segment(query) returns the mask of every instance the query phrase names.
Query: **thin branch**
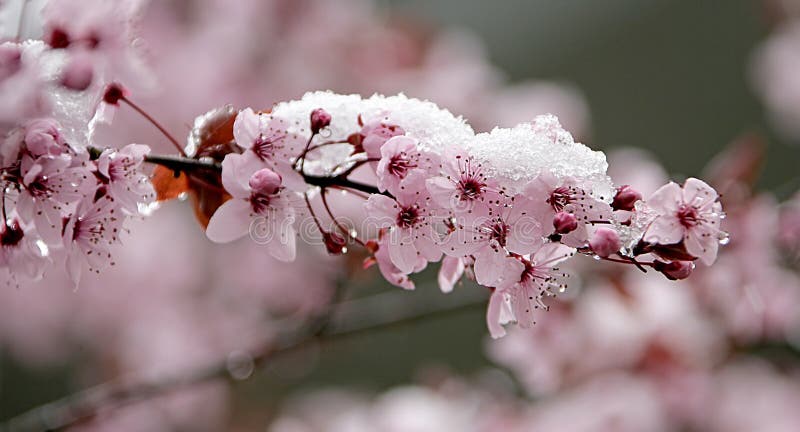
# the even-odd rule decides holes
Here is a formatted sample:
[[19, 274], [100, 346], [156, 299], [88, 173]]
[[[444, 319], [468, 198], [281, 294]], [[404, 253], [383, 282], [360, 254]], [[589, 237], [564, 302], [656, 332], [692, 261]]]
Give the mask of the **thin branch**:
[[123, 96], [120, 100], [124, 102], [145, 118], [149, 122], [161, 132], [163, 136], [167, 138], [183, 157], [187, 156], [184, 149], [178, 142], [162, 125], [146, 112], [136, 104], [127, 98]]
[[222, 167], [221, 164], [212, 161], [193, 159], [184, 157], [167, 155], [147, 155], [143, 158], [146, 162], [160, 165], [175, 171], [179, 171], [190, 172], [194, 170], [198, 170], [221, 171]]
[[[177, 171], [191, 172], [193, 170], [212, 170], [221, 172], [221, 164], [212, 161], [193, 159], [179, 156], [161, 155], [149, 155], [145, 157], [145, 161], [151, 163], [158, 164]], [[368, 194], [380, 194], [381, 192], [374, 186], [355, 182], [341, 176], [329, 177], [303, 174], [303, 178], [309, 185], [318, 186], [322, 188], [331, 187], [344, 188], [367, 193]]]
[[[324, 324], [314, 319], [308, 329], [288, 333], [274, 342], [268, 343], [252, 353], [251, 357], [256, 368], [262, 367], [275, 358], [301, 349], [315, 342], [329, 343], [363, 334], [430, 320], [464, 312], [485, 305], [485, 293], [476, 290], [460, 297], [447, 296], [448, 302], [442, 307], [442, 301], [413, 302], [398, 300], [400, 294], [394, 292], [338, 303], [331, 307]], [[157, 379], [145, 379], [134, 376], [111, 381], [32, 409], [0, 425], [0, 430], [27, 432], [63, 430], [81, 423], [89, 422], [102, 413], [133, 403], [169, 393], [173, 391], [216, 380], [233, 380], [227, 361], [223, 360], [209, 367]], [[393, 306], [387, 310], [386, 305]]]

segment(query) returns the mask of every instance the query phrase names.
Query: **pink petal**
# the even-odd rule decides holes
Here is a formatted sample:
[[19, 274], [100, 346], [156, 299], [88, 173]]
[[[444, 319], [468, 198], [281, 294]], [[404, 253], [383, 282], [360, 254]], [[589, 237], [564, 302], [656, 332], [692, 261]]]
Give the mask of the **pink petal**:
[[283, 163], [275, 163], [275, 170], [282, 178], [282, 185], [288, 189], [297, 192], [304, 193], [309, 187], [300, 173], [294, 170], [288, 162]]
[[279, 226], [275, 227], [278, 235], [267, 245], [270, 255], [279, 260], [285, 262], [290, 262], [294, 260], [296, 256], [296, 239], [294, 227], [285, 223], [278, 222]]
[[398, 203], [385, 195], [373, 194], [367, 200], [363, 206], [367, 214], [367, 218], [364, 223], [368, 226], [387, 227], [395, 225], [397, 216], [399, 209]]
[[418, 255], [417, 250], [413, 243], [413, 238], [407, 230], [393, 229], [390, 234], [388, 247], [389, 251], [389, 255], [392, 262], [399, 270], [405, 273], [412, 273], [418, 265], [420, 260], [424, 261], [424, 259]]
[[239, 199], [231, 199], [218, 208], [211, 218], [205, 234], [212, 241], [218, 243], [227, 243], [238, 239], [244, 236], [249, 232], [251, 222], [250, 209], [250, 204], [246, 201]]
[[508, 257], [505, 251], [501, 249], [496, 250], [488, 246], [475, 257], [475, 263], [474, 267], [476, 280], [479, 284], [489, 287], [493, 287], [504, 286], [510, 283], [516, 282], [524, 269], [524, 265], [516, 259]]
[[438, 274], [438, 281], [441, 291], [445, 293], [448, 293], [452, 291], [456, 282], [460, 279], [464, 272], [465, 268], [464, 262], [460, 258], [446, 257], [442, 260], [439, 273]]
[[235, 198], [244, 199], [250, 196], [249, 178], [259, 169], [265, 166], [255, 159], [241, 154], [232, 153], [225, 156], [222, 165], [222, 173], [221, 177], [224, 188], [229, 193]]
[[688, 253], [697, 258], [703, 263], [707, 265], [713, 264], [716, 259], [719, 245], [718, 239], [713, 229], [701, 225], [686, 231], [685, 246]]
[[671, 182], [657, 189], [646, 202], [652, 209], [663, 215], [666, 214], [674, 214], [682, 202], [682, 192], [680, 186], [673, 182]]
[[703, 181], [696, 178], [689, 178], [684, 183], [682, 195], [684, 203], [692, 205], [698, 208], [701, 208], [710, 203], [712, 203], [718, 198], [718, 194], [713, 188]]
[[495, 339], [505, 336], [506, 332], [502, 325], [500, 323], [500, 319], [504, 301], [504, 295], [500, 290], [495, 290], [490, 297], [487, 308], [487, 312], [486, 316], [487, 324], [491, 337]]
[[530, 253], [537, 249], [542, 243], [542, 239], [544, 232], [540, 219], [535, 214], [536, 209], [530, 200], [523, 199], [515, 201], [514, 208], [508, 218], [511, 225], [507, 238], [506, 248], [511, 252], [525, 255]]
[[532, 257], [533, 263], [537, 266], [543, 266], [552, 267], [566, 260], [573, 256], [575, 249], [559, 243], [550, 242], [545, 244], [534, 253]]
[[68, 254], [65, 261], [65, 268], [68, 275], [73, 284], [74, 288], [78, 288], [82, 273], [83, 265], [81, 257], [81, 253], [76, 249]]
[[434, 242], [433, 238], [434, 232], [429, 226], [428, 228], [417, 229], [415, 233], [417, 237], [414, 241], [415, 248], [417, 249], [425, 260], [432, 262], [438, 261], [442, 255], [442, 249]]
[[664, 215], [656, 218], [648, 228], [643, 238], [647, 242], [665, 245], [679, 243], [683, 238], [685, 230], [676, 216], [670, 215]]
[[455, 184], [451, 181], [443, 177], [434, 177], [426, 180], [426, 187], [431, 196], [436, 202], [439, 205], [445, 208], [452, 208], [456, 203], [454, 202]]
[[252, 147], [256, 139], [260, 133], [260, 115], [256, 114], [251, 108], [248, 108], [239, 112], [234, 122], [234, 138], [237, 145], [244, 149], [248, 149]]

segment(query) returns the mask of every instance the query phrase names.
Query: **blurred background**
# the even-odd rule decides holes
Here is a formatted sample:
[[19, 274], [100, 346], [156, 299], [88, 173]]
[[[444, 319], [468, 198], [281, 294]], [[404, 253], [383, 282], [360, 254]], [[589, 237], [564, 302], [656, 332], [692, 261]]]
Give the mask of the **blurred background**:
[[[264, 107], [319, 89], [367, 94], [400, 92], [431, 100], [467, 118], [479, 130], [512, 125], [551, 111], [584, 144], [607, 152], [616, 184], [634, 184], [647, 195], [668, 177], [704, 176], [723, 192], [732, 240], [716, 265], [685, 282], [669, 283], [659, 276], [601, 269], [586, 261], [574, 264], [569, 290], [529, 333], [516, 331], [498, 342], [488, 339], [482, 306], [305, 348], [252, 371], [247, 365], [249, 349], [275, 336], [284, 324], [315, 317], [340, 295], [379, 316], [399, 308], [479, 299], [485, 294], [466, 281], [447, 297], [437, 290], [435, 268], [419, 275], [415, 292], [401, 292], [382, 280], [375, 269], [360, 271], [362, 254], [333, 258], [307, 246], [293, 265], [278, 264], [245, 243], [212, 247], [193, 220], [189, 202], [167, 202], [148, 219], [135, 223], [114, 268], [84, 282], [76, 292], [58, 271], [38, 282], [0, 289], [0, 422], [75, 391], [133, 372], [155, 378], [225, 360], [246, 365], [231, 374], [245, 379], [206, 383], [114, 410], [107, 410], [73, 430], [437, 431], [442, 430], [797, 430], [800, 421], [800, 283], [798, 279], [800, 128], [800, 23], [800, 2], [773, 0], [692, 1], [688, 0], [522, 0], [486, 1], [166, 0], [146, 4], [138, 33], [157, 85], [132, 97], [177, 135], [187, 134], [194, 117], [220, 105]], [[169, 152], [161, 137], [132, 113], [124, 110], [102, 136], [111, 146], [140, 141]]]

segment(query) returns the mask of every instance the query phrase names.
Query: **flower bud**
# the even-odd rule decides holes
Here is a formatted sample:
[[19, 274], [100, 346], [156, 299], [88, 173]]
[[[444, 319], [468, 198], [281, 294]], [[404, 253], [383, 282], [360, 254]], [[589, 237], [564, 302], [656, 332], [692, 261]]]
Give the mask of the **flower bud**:
[[323, 232], [323, 238], [324, 244], [328, 252], [332, 255], [341, 255], [347, 251], [346, 246], [346, 239], [341, 235], [335, 232]]
[[680, 280], [688, 278], [691, 274], [694, 268], [694, 263], [690, 261], [672, 261], [668, 263], [660, 261], [654, 261], [654, 269], [662, 273], [670, 280]]
[[624, 185], [619, 187], [615, 196], [614, 197], [611, 205], [614, 210], [619, 210], [630, 211], [634, 209], [635, 202], [642, 199], [642, 195], [637, 191], [628, 185]]
[[265, 195], [271, 195], [277, 192], [281, 185], [282, 180], [280, 175], [268, 168], [263, 168], [254, 173], [249, 180], [249, 185], [254, 193]]
[[601, 227], [596, 230], [589, 243], [591, 250], [598, 256], [605, 258], [619, 251], [621, 244], [618, 233], [614, 230], [606, 227]]
[[326, 127], [330, 124], [332, 118], [330, 114], [325, 110], [321, 108], [317, 108], [311, 112], [310, 117], [311, 129], [312, 133], [317, 134], [322, 129]]
[[125, 98], [127, 94], [127, 90], [118, 83], [112, 83], [107, 86], [103, 96], [103, 101], [108, 104], [116, 106], [120, 105], [119, 104], [119, 100]]
[[71, 90], [78, 91], [86, 90], [91, 84], [93, 79], [94, 71], [93, 65], [88, 56], [73, 56], [70, 61], [65, 67], [61, 77], [61, 85]]
[[369, 253], [374, 254], [379, 250], [379, 245], [377, 241], [373, 240], [368, 240], [365, 245], [365, 247]]
[[566, 234], [575, 230], [578, 226], [578, 224], [576, 216], [570, 213], [562, 211], [556, 214], [553, 219], [553, 224], [556, 233], [561, 234]]

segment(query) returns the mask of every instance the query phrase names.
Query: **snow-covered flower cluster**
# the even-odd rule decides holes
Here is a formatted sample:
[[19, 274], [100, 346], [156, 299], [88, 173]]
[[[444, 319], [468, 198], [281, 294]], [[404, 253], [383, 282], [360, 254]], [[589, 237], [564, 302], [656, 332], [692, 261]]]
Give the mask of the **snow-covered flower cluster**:
[[[140, 85], [147, 82], [139, 62], [131, 28], [140, 6], [138, 1], [81, 3], [67, 0], [53, 0], [42, 9], [42, 41], [10, 41], [2, 44], [0, 90], [15, 96], [3, 100], [2, 116], [3, 266], [15, 273], [39, 278], [49, 260], [63, 260], [72, 279], [77, 284], [85, 261], [92, 272], [114, 263], [109, 249], [119, 241], [125, 220], [158, 196], [165, 200], [186, 193], [194, 197], [198, 218], [212, 241], [224, 243], [249, 235], [278, 260], [291, 261], [296, 257], [296, 237], [311, 233], [334, 255], [345, 253], [352, 244], [363, 246], [371, 255], [364, 264], [376, 264], [389, 283], [408, 289], [415, 287], [409, 275], [422, 271], [430, 263], [443, 261], [439, 277], [443, 291], [450, 291], [465, 274], [492, 291], [486, 319], [492, 336], [501, 336], [508, 321], [528, 328], [535, 320], [534, 310], [546, 308], [543, 299], [566, 289], [565, 274], [557, 266], [576, 254], [656, 270], [673, 280], [689, 277], [696, 259], [707, 265], [714, 262], [719, 242], [727, 239], [719, 224], [723, 216], [716, 191], [700, 180], [690, 178], [682, 187], [671, 182], [645, 201], [633, 186], [615, 187], [606, 173], [605, 156], [576, 142], [553, 115], [543, 115], [516, 126], [477, 134], [467, 122], [432, 103], [400, 96], [364, 98], [323, 92], [309, 93], [300, 100], [277, 104], [268, 111], [223, 107], [198, 118], [185, 149], [153, 118], [129, 99], [129, 90], [112, 79]], [[149, 156], [148, 146], [131, 144], [117, 151], [98, 144], [96, 129], [123, 102], [154, 124], [179, 151], [180, 157]], [[357, 222], [336, 217], [328, 195], [334, 189], [363, 199], [364, 218]], [[152, 180], [140, 170], [144, 160], [162, 165]], [[326, 213], [315, 211], [313, 201], [320, 201]]]
[[[534, 323], [536, 309], [546, 309], [543, 299], [565, 290], [565, 275], [557, 265], [577, 254], [658, 271], [671, 279], [684, 279], [691, 274], [696, 259], [708, 266], [715, 260], [719, 244], [728, 240], [719, 226], [724, 216], [715, 190], [702, 181], [691, 177], [682, 186], [670, 181], [646, 200], [630, 185], [615, 188], [606, 174], [606, 156], [574, 141], [553, 115], [544, 115], [510, 129], [499, 128], [477, 135], [466, 122], [433, 104], [399, 95], [370, 97], [319, 92], [306, 94], [301, 100], [280, 103], [267, 113], [244, 109], [237, 114], [232, 128], [236, 148], [222, 160], [222, 185], [232, 197], [211, 216], [206, 235], [213, 241], [226, 242], [248, 235], [266, 245], [273, 257], [287, 261], [295, 257], [295, 231], [303, 219], [296, 216], [308, 211], [329, 252], [341, 253], [349, 242], [363, 245], [372, 255], [365, 264], [376, 263], [389, 283], [411, 290], [415, 286], [408, 276], [426, 268], [429, 263], [443, 261], [439, 278], [442, 290], [448, 292], [465, 273], [492, 290], [486, 320], [494, 338], [504, 335], [503, 323], [514, 322], [525, 328]], [[347, 224], [334, 215], [324, 197], [333, 190], [343, 190], [364, 198], [364, 217], [360, 222]], [[320, 196], [333, 228], [327, 228], [316, 215], [311, 200]]]

